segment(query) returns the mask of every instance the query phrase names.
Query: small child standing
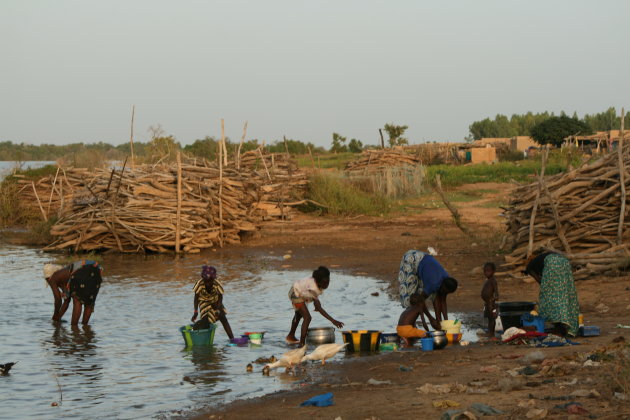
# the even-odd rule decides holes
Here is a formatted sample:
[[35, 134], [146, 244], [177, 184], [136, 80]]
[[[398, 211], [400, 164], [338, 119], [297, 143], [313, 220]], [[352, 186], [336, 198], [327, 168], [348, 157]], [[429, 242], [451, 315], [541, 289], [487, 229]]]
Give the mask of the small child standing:
[[[426, 331], [416, 328], [416, 324], [418, 317], [422, 316], [424, 307], [423, 305], [418, 305], [422, 302], [421, 295], [415, 293], [410, 296], [409, 304], [411, 305], [400, 315], [396, 332], [402, 339], [406, 347], [412, 346], [410, 339], [417, 338], [421, 338], [427, 335]], [[422, 319], [424, 327], [427, 328], [426, 323], [423, 317]]]
[[[338, 328], [342, 328], [344, 324], [331, 317], [321, 306], [319, 299], [324, 290], [328, 288], [330, 279], [330, 271], [325, 267], [321, 266], [312, 273], [312, 277], [308, 277], [294, 282], [288, 294], [294, 308], [295, 312], [292, 322], [290, 331], [286, 338], [287, 344], [294, 344], [299, 343], [300, 348], [305, 345], [306, 338], [311, 320], [311, 316], [307, 306], [309, 302], [314, 302], [315, 311], [319, 312], [334, 325]], [[295, 333], [299, 324], [303, 318], [300, 341], [295, 337]]]
[[[226, 310], [222, 302], [224, 291], [222, 284], [217, 279], [217, 272], [215, 268], [211, 266], [205, 265], [202, 267], [201, 278], [196, 283], [193, 289], [195, 294], [194, 299], [194, 313], [191, 319], [194, 324], [193, 329], [206, 329], [210, 328], [210, 323], [215, 323], [218, 319], [222, 324], [226, 333], [230, 339], [234, 338], [232, 331], [226, 316]], [[201, 313], [199, 321], [195, 322], [198, 315], [198, 307]]]
[[486, 278], [481, 293], [481, 297], [484, 302], [484, 317], [488, 319], [488, 331], [487, 335], [490, 337], [495, 337], [495, 329], [497, 314], [497, 301], [499, 297], [498, 287], [496, 279], [494, 276], [496, 269], [495, 263], [490, 262], [484, 263], [484, 274]]

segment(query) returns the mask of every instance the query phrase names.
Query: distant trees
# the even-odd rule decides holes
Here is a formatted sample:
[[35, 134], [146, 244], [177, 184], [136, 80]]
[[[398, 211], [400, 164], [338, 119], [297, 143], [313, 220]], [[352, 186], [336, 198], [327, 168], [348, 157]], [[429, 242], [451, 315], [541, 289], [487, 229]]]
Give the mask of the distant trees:
[[392, 123], [387, 123], [389, 124], [385, 124], [383, 129], [386, 131], [389, 137], [388, 141], [391, 147], [400, 145], [404, 145], [408, 144], [408, 139], [402, 137], [404, 133], [409, 127], [405, 125], [396, 125]]
[[537, 114], [529, 113], [521, 115], [514, 114], [508, 119], [506, 115], [497, 114], [493, 120], [489, 118], [479, 121], [473, 122], [469, 127], [470, 135], [476, 140], [487, 137], [510, 137], [522, 135], [530, 135], [531, 128], [554, 115], [547, 112]]
[[19, 161], [25, 161], [30, 160], [39, 161], [44, 160], [52, 161], [62, 157], [68, 158], [72, 155], [95, 151], [99, 152], [108, 159], [120, 159], [129, 153], [125, 151], [122, 146], [114, 146], [108, 143], [100, 142], [88, 144], [84, 143], [74, 143], [63, 145], [46, 144], [36, 145], [21, 143], [14, 143], [10, 141], [0, 142], [0, 160]]
[[[548, 119], [558, 117], [552, 113], [546, 112], [534, 114], [529, 112], [521, 115], [514, 114], [508, 119], [506, 115], [497, 114], [494, 119], [486, 118], [483, 120], [473, 122], [469, 127], [470, 136], [475, 140], [487, 137], [502, 137], [525, 136], [531, 136], [531, 131], [533, 127]], [[604, 131], [618, 129], [620, 126], [620, 117], [613, 106], [603, 112], [590, 115], [587, 114], [580, 120], [576, 112], [573, 113], [573, 119], [581, 121], [588, 125], [592, 131]], [[628, 127], [630, 123], [630, 114], [626, 114], [625, 122], [625, 126]], [[565, 112], [561, 112], [560, 116], [566, 116]]]
[[565, 115], [548, 118], [530, 129], [530, 136], [538, 143], [542, 145], [547, 144], [558, 146], [562, 144], [565, 138], [571, 135], [586, 135], [591, 134], [592, 130], [588, 124], [576, 118], [572, 118]]
[[218, 147], [219, 141], [212, 137], [207, 136], [203, 139], [198, 139], [194, 141], [191, 145], [186, 145], [183, 149], [184, 152], [192, 156], [200, 158], [204, 158], [209, 160], [213, 160], [217, 159], [218, 155]]
[[337, 133], [332, 133], [332, 141], [331, 145], [330, 152], [335, 153], [350, 152], [355, 153], [359, 153], [364, 149], [363, 143], [359, 140], [352, 138], [347, 144], [347, 137], [341, 135]]
[[283, 153], [287, 151], [291, 154], [309, 154], [309, 147], [312, 153], [313, 151], [321, 149], [316, 147], [315, 145], [309, 142], [305, 143], [299, 140], [290, 139], [286, 139], [286, 146], [284, 140], [280, 140], [276, 141], [272, 144], [266, 147], [267, 150], [274, 153]]
[[354, 139], [351, 139], [348, 145], [348, 150], [353, 153], [360, 153], [363, 149], [363, 143], [359, 140], [352, 138]]
[[335, 153], [339, 153], [346, 152], [349, 150], [348, 149], [346, 145], [347, 137], [341, 136], [341, 135], [337, 133], [333, 133], [332, 136], [332, 144], [330, 150], [330, 152]]
[[158, 126], [151, 126], [149, 129], [152, 138], [147, 145], [147, 159], [151, 162], [163, 161], [164, 162], [171, 162], [175, 160], [177, 152], [181, 149], [181, 145], [176, 140], [174, 136], [170, 135], [167, 136], [161, 126], [157, 125]]
[[[130, 145], [126, 142], [116, 146], [103, 142], [89, 144], [81, 143], [75, 143], [64, 145], [54, 145], [48, 144], [34, 145], [5, 141], [0, 143], [0, 160], [14, 161], [41, 160], [48, 160], [52, 161], [60, 159], [69, 164], [75, 164], [80, 156], [84, 162], [88, 156], [91, 160], [96, 160], [96, 151], [103, 164], [108, 160], [123, 160], [126, 156], [130, 156]], [[148, 142], [134, 142], [134, 152], [137, 162], [155, 162], [161, 159], [168, 162], [173, 160], [179, 150], [191, 156], [213, 160], [218, 158], [219, 139], [209, 136], [202, 139], [198, 139], [182, 148], [179, 142], [171, 135], [167, 135], [158, 127], [153, 127], [150, 133], [152, 139]], [[265, 150], [272, 153], [286, 153], [287, 148], [290, 154], [308, 154], [310, 149], [312, 153], [326, 153], [323, 147], [293, 139], [286, 139], [286, 146], [284, 140], [278, 140], [269, 145], [265, 145]], [[255, 138], [244, 142], [241, 148], [241, 153], [253, 150], [261, 146], [261, 142]], [[233, 159], [236, 153], [240, 142], [232, 142], [226, 137], [226, 145], [229, 159]], [[362, 146], [360, 141], [352, 139], [347, 148]]]
[[[585, 113], [583, 120], [586, 123], [595, 131], [619, 130], [621, 121], [620, 115], [613, 106], [600, 113], [590, 115]], [[630, 113], [626, 113], [624, 124], [625, 128], [630, 127]]]

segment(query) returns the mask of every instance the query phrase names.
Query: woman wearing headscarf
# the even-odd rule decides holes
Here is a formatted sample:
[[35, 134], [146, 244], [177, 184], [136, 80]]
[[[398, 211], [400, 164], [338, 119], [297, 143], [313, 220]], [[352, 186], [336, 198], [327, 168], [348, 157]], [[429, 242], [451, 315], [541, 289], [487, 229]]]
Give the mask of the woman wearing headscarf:
[[73, 306], [71, 325], [77, 325], [82, 314], [82, 324], [87, 325], [94, 310], [96, 300], [102, 281], [101, 273], [102, 269], [97, 262], [89, 260], [81, 260], [64, 267], [59, 265], [49, 264], [44, 265], [44, 275], [46, 282], [51, 288], [54, 298], [54, 312], [52, 318], [55, 321], [60, 321], [67, 310], [72, 300]]
[[[218, 319], [222, 324], [226, 333], [230, 339], [234, 338], [232, 331], [226, 316], [227, 312], [222, 302], [224, 291], [222, 284], [217, 279], [217, 272], [215, 268], [211, 266], [205, 265], [202, 266], [201, 277], [195, 284], [193, 288], [195, 294], [194, 301], [194, 313], [191, 319], [194, 324], [193, 329], [205, 329], [209, 328], [211, 323], [215, 323]], [[199, 321], [195, 321], [199, 314]]]
[[565, 257], [556, 253], [546, 252], [538, 255], [530, 261], [525, 269], [525, 273], [533, 277], [540, 285], [539, 300], [539, 314], [548, 322], [554, 323], [554, 333], [563, 336], [576, 336], [578, 332], [579, 305], [575, 285], [569, 260]]
[[[448, 294], [455, 292], [458, 286], [457, 280], [451, 277], [437, 260], [433, 256], [417, 250], [408, 250], [403, 256], [400, 264], [398, 277], [400, 298], [402, 306], [406, 308], [410, 307], [410, 297], [415, 294], [419, 295], [419, 304], [422, 309], [421, 318], [424, 328], [428, 330], [424, 315], [426, 315], [434, 329], [441, 330], [440, 321], [448, 319], [446, 299]], [[433, 301], [435, 319], [430, 313], [426, 305], [426, 299]]]

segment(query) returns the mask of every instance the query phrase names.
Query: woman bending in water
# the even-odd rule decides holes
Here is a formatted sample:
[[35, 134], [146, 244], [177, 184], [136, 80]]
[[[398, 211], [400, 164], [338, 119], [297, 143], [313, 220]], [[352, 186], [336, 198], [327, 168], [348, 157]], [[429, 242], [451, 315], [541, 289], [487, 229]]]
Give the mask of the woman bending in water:
[[101, 273], [102, 269], [97, 262], [89, 260], [85, 260], [76, 262], [64, 267], [59, 265], [49, 264], [44, 265], [44, 275], [46, 282], [51, 288], [54, 298], [54, 312], [52, 318], [55, 322], [61, 320], [68, 308], [72, 299], [73, 307], [71, 322], [72, 325], [77, 325], [82, 314], [82, 324], [87, 325], [94, 310], [96, 298], [100, 289], [102, 281]]

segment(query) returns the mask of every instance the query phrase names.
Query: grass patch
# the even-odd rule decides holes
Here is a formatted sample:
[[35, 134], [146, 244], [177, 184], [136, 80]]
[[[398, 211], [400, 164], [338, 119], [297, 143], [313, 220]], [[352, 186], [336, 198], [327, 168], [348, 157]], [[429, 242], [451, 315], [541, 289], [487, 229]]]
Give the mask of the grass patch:
[[[433, 185], [436, 174], [440, 174], [442, 185], [446, 187], [458, 186], [471, 183], [492, 182], [502, 183], [511, 181], [524, 182], [532, 182], [536, 174], [540, 172], [542, 164], [541, 156], [515, 162], [501, 162], [493, 164], [480, 164], [460, 166], [446, 165], [432, 165], [427, 168], [427, 179]], [[585, 162], [583, 154], [575, 149], [569, 148], [562, 150], [552, 150], [549, 155], [545, 171], [546, 176], [565, 172], [571, 168], [577, 168]]]
[[57, 169], [57, 165], [47, 165], [42, 167], [33, 169], [17, 169], [13, 174], [9, 175], [4, 179], [3, 183], [6, 181], [11, 182], [16, 180], [18, 178], [14, 176], [17, 175], [22, 179], [33, 180], [37, 180], [45, 176], [51, 175], [55, 176]]
[[63, 265], [68, 265], [76, 261], [81, 260], [90, 260], [95, 261], [101, 264], [102, 256], [94, 251], [90, 251], [86, 253], [74, 254], [67, 254], [63, 256], [58, 256], [53, 263]]
[[[511, 162], [502, 162], [494, 164], [481, 164], [461, 166], [443, 165], [435, 165], [427, 167], [427, 178], [430, 183], [434, 182], [436, 174], [440, 174], [442, 185], [446, 187], [450, 187], [473, 183], [492, 182], [503, 183], [512, 181], [523, 182], [532, 181], [537, 171], [540, 171], [541, 163], [537, 161], [524, 161], [515, 163]], [[546, 174], [550, 175], [566, 171], [566, 165], [550, 162], [546, 168]]]
[[318, 174], [311, 177], [309, 188], [308, 198], [325, 206], [325, 208], [309, 205], [303, 208], [304, 211], [312, 211], [318, 209], [325, 213], [336, 215], [342, 215], [346, 216], [363, 214], [364, 215], [383, 215], [388, 213], [391, 209], [391, 204], [389, 200], [378, 194], [370, 194], [359, 189], [354, 186], [340, 175], [328, 174]]
[[310, 155], [301, 155], [297, 156], [297, 163], [300, 168], [311, 168], [314, 160], [315, 168], [328, 169], [334, 168], [339, 169], [344, 169], [347, 163], [357, 158], [359, 154], [347, 152], [345, 153], [339, 153], [319, 154], [313, 155], [312, 161]]
[[49, 244], [53, 241], [53, 237], [50, 233], [51, 227], [56, 223], [57, 219], [56, 217], [50, 217], [47, 221], [41, 220], [31, 224], [29, 234], [28, 233], [29, 242], [32, 244], [40, 244], [45, 245]]
[[25, 209], [20, 204], [19, 193], [20, 185], [16, 183], [15, 179], [6, 179], [0, 183], [0, 228], [5, 228], [15, 226], [27, 226], [33, 223], [37, 220], [41, 219], [41, 215]]

